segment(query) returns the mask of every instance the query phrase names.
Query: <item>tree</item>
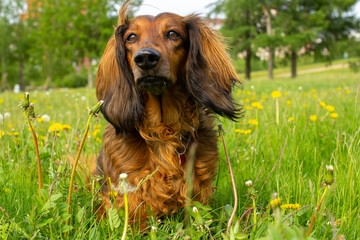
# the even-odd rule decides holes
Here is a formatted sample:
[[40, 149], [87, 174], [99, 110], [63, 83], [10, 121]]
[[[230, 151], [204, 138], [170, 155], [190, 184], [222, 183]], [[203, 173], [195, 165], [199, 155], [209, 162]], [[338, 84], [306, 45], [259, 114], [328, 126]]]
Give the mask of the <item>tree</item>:
[[212, 13], [218, 13], [223, 12], [226, 16], [223, 26], [221, 30], [223, 34], [230, 39], [230, 43], [233, 48], [233, 55], [236, 56], [240, 52], [244, 52], [245, 60], [245, 78], [250, 80], [251, 76], [251, 60], [253, 53], [252, 49], [253, 47], [253, 39], [257, 36], [258, 32], [258, 24], [262, 15], [260, 5], [258, 0], [249, 1], [243, 0], [227, 0], [223, 1], [220, 1], [212, 5]]
[[[2, 77], [1, 81], [4, 86], [8, 85], [8, 81], [15, 83], [16, 77], [21, 90], [24, 90], [25, 86], [24, 73], [24, 65], [28, 57], [27, 52], [28, 46], [28, 42], [26, 30], [26, 24], [21, 18], [23, 12], [24, 0], [15, 0], [13, 1], [6, 1], [0, 3], [0, 23], [1, 33], [2, 37], [0, 42], [1, 52], [1, 67]], [[14, 66], [17, 66], [17, 73], [11, 71]]]
[[279, 13], [276, 19], [276, 24], [281, 34], [283, 35], [282, 40], [282, 44], [286, 46], [289, 50], [288, 54], [291, 60], [291, 74], [292, 78], [295, 78], [297, 74], [297, 59], [298, 51], [302, 48], [306, 47], [306, 44], [309, 44], [316, 39], [323, 23], [323, 14], [313, 9], [309, 3], [305, 0], [289, 0], [283, 1], [279, 8]]

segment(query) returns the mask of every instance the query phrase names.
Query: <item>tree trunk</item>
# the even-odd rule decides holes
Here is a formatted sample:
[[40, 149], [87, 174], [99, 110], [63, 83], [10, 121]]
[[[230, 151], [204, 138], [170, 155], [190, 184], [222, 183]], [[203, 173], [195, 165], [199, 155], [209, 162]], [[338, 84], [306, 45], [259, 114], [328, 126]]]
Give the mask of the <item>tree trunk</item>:
[[[245, 67], [245, 78], [249, 80], [251, 79], [251, 45], [250, 45], [246, 47], [245, 52], [246, 50]], [[247, 10], [245, 12], [245, 17], [247, 25], [250, 26], [250, 12], [251, 11]], [[248, 29], [245, 34], [245, 37], [248, 42], [250, 38], [250, 32]]]
[[[273, 75], [274, 57], [274, 50], [272, 46], [268, 46], [269, 55], [268, 66], [268, 77], [269, 79], [273, 79]], [[270, 12], [264, 7], [262, 7], [264, 13], [266, 17], [266, 27], [267, 35], [270, 36], [272, 35], [272, 31], [271, 18]]]
[[23, 91], [25, 90], [25, 86], [23, 72], [24, 65], [23, 60], [20, 56], [19, 61], [19, 82], [20, 90]]
[[268, 77], [269, 79], [273, 79], [273, 75], [274, 59], [274, 52], [272, 47], [269, 47], [268, 49], [269, 53], [268, 68]]
[[91, 64], [91, 59], [89, 59], [89, 62], [87, 67], [88, 79], [88, 88], [92, 88], [94, 87], [94, 83], [92, 71]]
[[296, 70], [297, 66], [296, 68], [297, 55], [295, 51], [293, 49], [291, 52], [291, 76], [292, 78], [296, 78], [297, 74], [297, 68]]
[[7, 74], [8, 76], [6, 69], [6, 65], [5, 58], [3, 55], [1, 58], [1, 66], [2, 72], [1, 81], [1, 85], [0, 90], [3, 90], [9, 87], [7, 81]]
[[247, 48], [249, 49], [246, 49], [246, 57], [245, 62], [246, 60], [245, 73], [245, 78], [249, 80], [251, 79], [251, 48]]

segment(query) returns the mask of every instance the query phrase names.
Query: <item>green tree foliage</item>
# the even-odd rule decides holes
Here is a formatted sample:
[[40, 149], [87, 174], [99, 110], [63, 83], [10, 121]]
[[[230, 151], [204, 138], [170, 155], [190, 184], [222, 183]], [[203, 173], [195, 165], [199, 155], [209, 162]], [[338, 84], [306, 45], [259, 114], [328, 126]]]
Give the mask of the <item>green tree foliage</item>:
[[[29, 0], [2, 0], [0, 4], [0, 34], [7, 37], [0, 38], [0, 54], [1, 88], [8, 88], [19, 82], [22, 88], [26, 85], [61, 86], [80, 86], [86, 84], [92, 87], [96, 70], [92, 65], [99, 62], [107, 42], [113, 33], [117, 23], [118, 10], [123, 2], [112, 0]], [[132, 3], [134, 10], [141, 4], [142, 0], [137, 0]]]
[[226, 16], [222, 30], [225, 35], [230, 37], [233, 48], [232, 56], [237, 56], [238, 52], [246, 51], [245, 58], [246, 67], [245, 74], [246, 78], [250, 78], [250, 59], [258, 49], [259, 47], [266, 48], [269, 53], [269, 78], [272, 78], [273, 56], [274, 48], [281, 47], [286, 49], [286, 54], [291, 60], [291, 66], [292, 76], [296, 78], [296, 67], [299, 50], [303, 50], [302, 53], [314, 52], [314, 59], [329, 60], [336, 58], [342, 57], [343, 53], [350, 47], [349, 40], [350, 33], [359, 29], [359, 21], [351, 11], [358, 0], [316, 0], [312, 1], [302, 0], [256, 0], [252, 1], [238, 0], [224, 0], [213, 6], [213, 12], [223, 12]]

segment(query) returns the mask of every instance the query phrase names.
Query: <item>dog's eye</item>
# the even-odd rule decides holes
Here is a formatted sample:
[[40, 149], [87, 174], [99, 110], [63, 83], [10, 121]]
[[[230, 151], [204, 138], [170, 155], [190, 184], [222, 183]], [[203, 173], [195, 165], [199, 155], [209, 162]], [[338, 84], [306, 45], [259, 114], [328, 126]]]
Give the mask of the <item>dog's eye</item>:
[[170, 30], [167, 35], [169, 39], [174, 40], [178, 39], [179, 37], [180, 39], [180, 36], [176, 31], [172, 30]]
[[137, 39], [137, 35], [132, 33], [133, 34], [129, 34], [126, 39], [126, 41], [132, 43], [136, 41]]

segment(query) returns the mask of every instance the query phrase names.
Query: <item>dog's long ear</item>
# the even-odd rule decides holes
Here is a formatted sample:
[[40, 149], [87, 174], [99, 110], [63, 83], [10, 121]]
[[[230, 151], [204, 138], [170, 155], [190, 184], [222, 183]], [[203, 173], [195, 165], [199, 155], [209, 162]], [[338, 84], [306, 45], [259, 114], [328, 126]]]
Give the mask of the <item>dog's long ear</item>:
[[126, 52], [122, 36], [128, 26], [127, 16], [123, 16], [120, 14], [126, 14], [126, 2], [120, 11], [119, 22], [121, 25], [116, 29], [115, 34], [109, 41], [102, 57], [98, 70], [96, 80], [96, 92], [98, 100], [104, 100], [102, 111], [104, 116], [115, 128], [118, 133], [125, 133], [134, 129], [137, 123], [141, 122], [143, 114], [144, 107], [141, 94], [135, 86], [133, 76], [126, 58]]
[[189, 36], [189, 53], [186, 65], [186, 83], [188, 91], [194, 98], [198, 102], [218, 114], [229, 118], [233, 120], [237, 119], [241, 113], [240, 109], [235, 103], [231, 95], [231, 89], [235, 82], [241, 83], [232, 65], [229, 57], [226, 52], [226, 48], [223, 42], [223, 38], [217, 33], [203, 24], [198, 16], [194, 15], [190, 15], [183, 20]]

